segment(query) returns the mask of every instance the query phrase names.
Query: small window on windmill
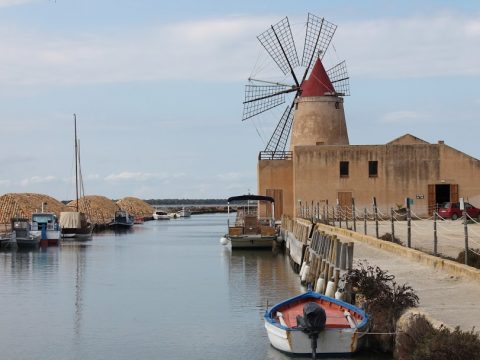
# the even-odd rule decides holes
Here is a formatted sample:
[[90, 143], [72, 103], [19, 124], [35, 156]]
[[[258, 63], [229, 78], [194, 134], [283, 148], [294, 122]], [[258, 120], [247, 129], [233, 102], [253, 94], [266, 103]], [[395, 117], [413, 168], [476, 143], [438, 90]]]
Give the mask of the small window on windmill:
[[348, 177], [349, 175], [349, 162], [347, 161], [340, 161], [340, 177]]
[[295, 102], [295, 110], [298, 110], [298, 102]]
[[368, 164], [369, 177], [377, 177], [378, 175], [378, 161], [369, 161]]
[[335, 107], [336, 109], [340, 109], [340, 102], [335, 102]]

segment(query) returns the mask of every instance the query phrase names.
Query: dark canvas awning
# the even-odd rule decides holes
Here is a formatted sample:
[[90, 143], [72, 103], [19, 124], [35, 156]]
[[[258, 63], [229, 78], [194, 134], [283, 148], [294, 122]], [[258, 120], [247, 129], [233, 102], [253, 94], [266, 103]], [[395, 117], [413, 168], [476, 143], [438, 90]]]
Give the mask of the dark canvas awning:
[[227, 199], [228, 203], [235, 201], [241, 201], [252, 200], [263, 201], [274, 202], [274, 200], [273, 198], [269, 196], [253, 195], [240, 195], [242, 196], [237, 196], [231, 197]]

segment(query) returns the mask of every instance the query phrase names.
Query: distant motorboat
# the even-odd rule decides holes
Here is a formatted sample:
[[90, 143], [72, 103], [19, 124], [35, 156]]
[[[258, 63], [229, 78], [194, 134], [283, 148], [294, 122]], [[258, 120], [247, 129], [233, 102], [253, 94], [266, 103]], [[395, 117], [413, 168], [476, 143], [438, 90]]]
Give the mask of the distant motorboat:
[[191, 216], [191, 212], [185, 209], [185, 207], [182, 207], [182, 210], [178, 211], [177, 213], [177, 217], [189, 217]]
[[171, 216], [170, 218], [169, 214], [163, 211], [158, 211], [158, 210], [154, 212], [153, 215], [152, 214], [154, 220], [170, 220]]
[[120, 229], [126, 229], [131, 228], [134, 224], [134, 217], [131, 215], [127, 213], [129, 212], [122, 210], [117, 210], [114, 215], [114, 219], [107, 225], [110, 227]]
[[28, 219], [22, 218], [12, 218], [11, 220], [12, 232], [10, 238], [10, 243], [16, 243], [17, 247], [32, 247], [37, 246], [40, 242], [40, 236], [32, 233], [31, 229], [31, 225]]
[[31, 234], [37, 236], [42, 240], [48, 241], [48, 245], [58, 245], [61, 235], [61, 229], [57, 217], [55, 213], [45, 212], [39, 213], [32, 213]]

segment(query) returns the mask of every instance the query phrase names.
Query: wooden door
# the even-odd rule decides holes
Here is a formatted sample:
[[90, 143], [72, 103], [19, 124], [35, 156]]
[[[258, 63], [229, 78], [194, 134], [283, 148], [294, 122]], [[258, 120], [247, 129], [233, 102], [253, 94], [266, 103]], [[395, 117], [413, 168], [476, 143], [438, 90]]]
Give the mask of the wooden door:
[[350, 217], [352, 216], [352, 192], [338, 192], [337, 195], [338, 200], [338, 204], [341, 208], [344, 213], [345, 211], [349, 218]]
[[[280, 220], [283, 214], [283, 189], [266, 189], [266, 195], [272, 197], [275, 201], [274, 206], [275, 204], [275, 212], [274, 216], [275, 220]], [[269, 203], [266, 207], [265, 212], [267, 217], [271, 217], [271, 206]]]
[[428, 184], [428, 199], [427, 197], [428, 205], [428, 211], [429, 215], [432, 215], [434, 210], [436, 210], [436, 199], [435, 184]]
[[450, 202], [458, 202], [459, 200], [458, 188], [458, 184], [450, 184]]

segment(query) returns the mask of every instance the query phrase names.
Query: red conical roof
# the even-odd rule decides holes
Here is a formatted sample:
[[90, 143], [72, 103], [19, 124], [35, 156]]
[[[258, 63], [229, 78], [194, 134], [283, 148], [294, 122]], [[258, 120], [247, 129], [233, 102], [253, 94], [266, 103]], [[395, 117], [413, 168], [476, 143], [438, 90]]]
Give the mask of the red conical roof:
[[309, 78], [304, 81], [301, 86], [301, 96], [305, 97], [310, 96], [323, 96], [327, 93], [335, 93], [335, 90], [326, 72], [320, 59], [317, 60], [309, 76]]

